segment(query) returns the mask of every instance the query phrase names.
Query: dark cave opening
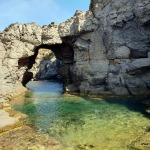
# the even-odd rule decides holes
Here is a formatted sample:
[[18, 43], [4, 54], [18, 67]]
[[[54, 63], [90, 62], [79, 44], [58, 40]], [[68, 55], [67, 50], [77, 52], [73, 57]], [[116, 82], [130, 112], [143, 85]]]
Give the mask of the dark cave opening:
[[23, 86], [26, 87], [26, 85], [33, 77], [33, 73], [26, 70], [26, 71], [23, 76], [22, 83]]
[[[71, 83], [70, 71], [70, 67], [73, 63], [74, 57], [73, 47], [69, 44], [64, 43], [60, 44], [56, 44], [52, 45], [43, 44], [38, 46], [34, 48], [34, 53], [33, 55], [28, 57], [20, 58], [18, 62], [19, 68], [26, 66], [27, 68], [23, 76], [22, 81], [23, 86], [27, 86], [26, 85], [29, 81], [33, 79], [33, 74], [31, 70], [33, 67], [36, 61], [37, 55], [38, 57], [39, 51], [40, 49], [44, 49], [51, 50], [53, 52], [56, 59], [57, 63], [56, 62], [57, 75], [50, 76], [45, 79], [49, 80], [52, 79], [56, 80], [60, 80], [60, 77], [64, 85], [67, 85]], [[46, 70], [47, 68], [45, 67], [45, 71]]]

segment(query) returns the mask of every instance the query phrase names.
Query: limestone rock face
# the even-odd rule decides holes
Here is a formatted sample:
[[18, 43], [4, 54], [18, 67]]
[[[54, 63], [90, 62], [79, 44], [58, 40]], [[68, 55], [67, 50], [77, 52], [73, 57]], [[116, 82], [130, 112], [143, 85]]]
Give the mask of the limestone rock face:
[[81, 11], [76, 11], [75, 15], [71, 18], [64, 22], [59, 25], [59, 32], [58, 30], [60, 37], [72, 36], [79, 35], [83, 32], [86, 32], [91, 31], [96, 29], [98, 25], [98, 20], [95, 18], [94, 17], [91, 11], [88, 11], [85, 13]]
[[[34, 23], [28, 24], [13, 24], [0, 33], [0, 64], [1, 68], [0, 77], [1, 87], [0, 94], [1, 98], [6, 97], [5, 94], [13, 93], [12, 91], [18, 86], [15, 86], [23, 80], [25, 72], [32, 70], [34, 75], [37, 74], [42, 78], [56, 73], [55, 67], [59, 67], [58, 71], [63, 77], [67, 87], [67, 92], [72, 89], [81, 93], [88, 94], [97, 94], [132, 95], [150, 95], [150, 0], [91, 0], [90, 8], [87, 12], [77, 11], [73, 17], [64, 22], [59, 24], [51, 23], [50, 25], [41, 27]], [[36, 48], [43, 48], [52, 49], [57, 60], [59, 60], [59, 65], [54, 64], [47, 60], [43, 61], [40, 72], [38, 68], [40, 63], [35, 61], [36, 52], [37, 54]], [[51, 66], [49, 72], [46, 66]], [[31, 76], [28, 73], [27, 76]]]
[[[101, 93], [99, 94], [105, 93], [109, 91], [116, 95], [146, 95], [150, 94], [150, 90], [148, 86], [150, 77], [149, 74], [150, 70], [149, 57], [150, 46], [149, 42], [150, 36], [150, 13], [149, 15], [150, 7], [150, 0], [123, 0], [91, 0], [90, 10], [93, 16], [93, 20], [96, 20], [97, 24], [94, 24], [96, 27], [89, 30], [83, 30], [79, 33], [83, 33], [77, 37], [74, 48], [74, 58], [76, 62], [72, 67], [73, 79], [76, 82], [80, 82], [82, 86], [79, 86], [80, 91], [84, 93], [96, 94]], [[84, 23], [88, 22], [88, 18]], [[74, 26], [73, 22], [71, 27]], [[96, 84], [94, 86], [95, 80]]]
[[60, 43], [61, 45], [62, 41], [59, 35], [58, 30], [58, 25], [55, 23], [51, 23], [51, 24], [47, 26], [43, 26], [42, 31], [42, 35], [41, 39], [43, 44], [56, 44]]
[[[16, 96], [20, 94], [26, 90], [22, 85], [21, 83], [24, 77], [24, 75], [27, 71], [29, 67], [30, 57], [34, 56], [35, 51], [33, 50], [38, 46], [44, 44], [53, 44], [60, 43], [62, 42], [59, 36], [54, 36], [59, 34], [58, 33], [58, 28], [59, 27], [54, 24], [45, 27], [41, 27], [34, 23], [28, 24], [20, 24], [16, 23], [11, 25], [2, 32], [0, 34], [0, 69], [1, 67], [0, 76], [0, 80], [1, 84], [0, 89], [0, 98], [1, 100], [11, 98], [12, 96]], [[51, 33], [49, 36], [46, 34]], [[54, 39], [50, 41], [49, 40], [49, 39]], [[48, 65], [50, 64], [49, 62]], [[48, 33], [47, 32], [48, 29]]]
[[[150, 46], [149, 42], [150, 36], [150, 21], [149, 23], [150, 16], [149, 12], [150, 8], [150, 0], [135, 0], [137, 1], [131, 0], [92, 0], [90, 7], [90, 12], [92, 12], [93, 20], [96, 20], [96, 25], [92, 22], [96, 27], [87, 30], [83, 24], [84, 29], [73, 33], [75, 34], [79, 32], [82, 34], [78, 36], [74, 46], [74, 59], [76, 62], [72, 68], [72, 74], [73, 81], [81, 83], [81, 86], [79, 86], [79, 90], [84, 93], [97, 94], [107, 93], [108, 91], [116, 95], [146, 95], [150, 94], [150, 90], [148, 86], [150, 77], [149, 74], [150, 65], [149, 62], [150, 61], [149, 56]], [[75, 23], [71, 23], [71, 27], [74, 27]], [[89, 20], [86, 18], [85, 25]], [[70, 33], [71, 37], [73, 35]]]
[[37, 56], [35, 60], [35, 64], [33, 65], [32, 69], [28, 70], [33, 73], [33, 79], [39, 80], [50, 79], [51, 79], [57, 76], [58, 75], [57, 70], [57, 61], [55, 56], [53, 52], [47, 49], [39, 49], [38, 55]]

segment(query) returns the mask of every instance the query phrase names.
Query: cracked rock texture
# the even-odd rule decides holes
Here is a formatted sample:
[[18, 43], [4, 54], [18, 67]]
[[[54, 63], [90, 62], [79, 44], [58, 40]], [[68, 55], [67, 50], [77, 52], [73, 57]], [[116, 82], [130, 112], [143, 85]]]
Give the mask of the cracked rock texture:
[[[21, 83], [23, 79], [23, 77], [25, 73], [28, 69], [29, 62], [29, 58], [35, 54], [34, 49], [38, 46], [44, 43], [44, 44], [47, 43], [52, 37], [52, 39], [49, 43], [49, 44], [53, 44], [60, 43], [62, 42], [59, 36], [58, 35], [58, 25], [54, 24], [45, 27], [45, 26], [41, 27], [36, 24], [37, 23], [24, 24], [20, 24], [16, 23], [11, 25], [2, 32], [0, 34], [0, 69], [1, 67], [0, 76], [0, 82], [1, 84], [0, 89], [1, 87], [0, 94], [0, 100], [1, 102], [5, 100], [14, 96], [16, 96], [22, 93], [27, 89], [23, 87]], [[49, 32], [51, 33], [48, 38], [47, 34], [49, 33]], [[36, 72], [36, 71], [33, 66], [33, 72]], [[39, 66], [40, 65], [37, 65], [37, 71]], [[53, 30], [53, 32], [52, 32], [49, 30]]]
[[[51, 23], [50, 25], [41, 27], [34, 23], [28, 24], [12, 24], [2, 32], [0, 32], [0, 64], [1, 68], [0, 77], [1, 86], [0, 95], [0, 99], [7, 98], [19, 93], [17, 91], [18, 87], [20, 93], [24, 89], [21, 83], [24, 74], [28, 67], [25, 60], [34, 54], [34, 50], [37, 46], [44, 45], [54, 45], [53, 49], [60, 49], [60, 53], [54, 50], [57, 60], [63, 57], [62, 61], [65, 72], [61, 73], [67, 82], [66, 87], [67, 91], [77, 91], [86, 94], [95, 94], [97, 95], [102, 94], [125, 95], [150, 95], [150, 0], [91, 0], [90, 8], [87, 12], [77, 11], [73, 17], [64, 22], [59, 24]], [[74, 55], [71, 61], [66, 58], [70, 58], [70, 50], [63, 48], [63, 44], [67, 45], [72, 50]]]
[[27, 71], [29, 71], [33, 73], [33, 79], [38, 80], [50, 79], [58, 75], [57, 70], [57, 63], [56, 58], [53, 52], [47, 49], [39, 49], [37, 57], [35, 58], [35, 62], [32, 68]]

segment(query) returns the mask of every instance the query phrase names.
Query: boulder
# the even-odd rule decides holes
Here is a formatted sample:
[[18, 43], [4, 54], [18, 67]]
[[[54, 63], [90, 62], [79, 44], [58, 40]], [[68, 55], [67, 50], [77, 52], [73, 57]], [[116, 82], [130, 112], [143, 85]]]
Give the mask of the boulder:
[[122, 47], [117, 48], [114, 53], [114, 57], [120, 59], [126, 59], [130, 58], [130, 49], [129, 48], [125, 46], [120, 46]]
[[150, 93], [150, 89], [147, 87], [145, 82], [141, 78], [129, 75], [128, 74], [125, 78], [126, 86], [131, 94], [134, 95], [143, 95], [148, 96]]

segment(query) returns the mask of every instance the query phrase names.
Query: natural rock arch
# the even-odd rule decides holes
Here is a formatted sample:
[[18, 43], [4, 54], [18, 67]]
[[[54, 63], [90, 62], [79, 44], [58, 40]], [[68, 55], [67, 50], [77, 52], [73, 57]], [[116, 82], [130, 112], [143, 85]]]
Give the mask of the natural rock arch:
[[[33, 56], [35, 52], [33, 50], [39, 46], [43, 46], [50, 45], [54, 48], [64, 46], [64, 44], [71, 46], [74, 56], [71, 62], [63, 48], [60, 52], [65, 52], [61, 55], [63, 58], [64, 66], [62, 70], [62, 75], [66, 77], [69, 69], [70, 78], [63, 78], [66, 84], [73, 83], [72, 86], [76, 87], [80, 93], [99, 95], [103, 94], [124, 95], [146, 95], [150, 94], [150, 73], [149, 69], [150, 65], [150, 49], [149, 51], [150, 43], [149, 41], [150, 37], [150, 30], [149, 26], [150, 20], [150, 16], [148, 12], [150, 11], [150, 4], [149, 0], [91, 0], [90, 10], [86, 12], [76, 11], [75, 15], [66, 21], [58, 25], [52, 22], [50, 25], [41, 27], [34, 23], [28, 24], [12, 24], [2, 32], [0, 32], [0, 67], [1, 65], [0, 80], [3, 88], [0, 92], [0, 98], [7, 97], [11, 97], [21, 92], [22, 87], [21, 82], [24, 74], [28, 68], [28, 66], [20, 66], [21, 62], [25, 62], [27, 57]], [[66, 57], [62, 56], [64, 53]]]
[[[73, 64], [73, 59], [74, 55], [73, 48], [68, 44], [63, 43], [61, 44], [53, 44], [55, 45], [42, 44], [34, 48], [34, 53], [33, 55], [26, 58], [21, 59], [20, 58], [18, 62], [20, 66], [22, 66], [24, 65], [20, 63], [23, 63], [23, 59], [26, 60], [26, 63], [24, 63], [27, 67], [27, 69], [24, 74], [22, 82], [23, 85], [25, 86], [29, 80], [30, 81], [33, 77], [33, 74], [31, 70], [35, 62], [35, 60], [38, 54], [40, 48], [41, 49], [46, 49], [51, 50], [54, 54], [57, 60], [57, 63], [56, 68], [58, 73], [62, 78], [62, 80], [65, 85], [70, 84], [71, 84], [70, 69], [70, 65]], [[49, 76], [48, 80], [50, 78]]]

